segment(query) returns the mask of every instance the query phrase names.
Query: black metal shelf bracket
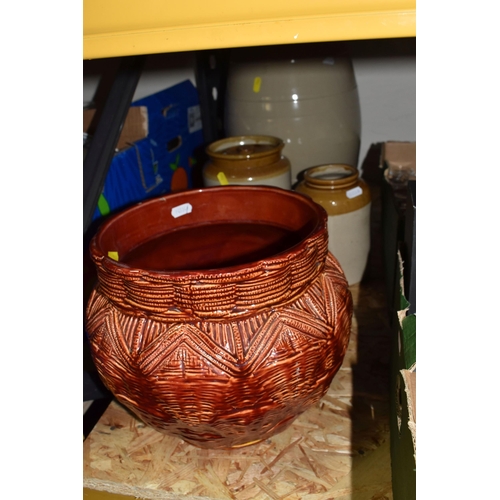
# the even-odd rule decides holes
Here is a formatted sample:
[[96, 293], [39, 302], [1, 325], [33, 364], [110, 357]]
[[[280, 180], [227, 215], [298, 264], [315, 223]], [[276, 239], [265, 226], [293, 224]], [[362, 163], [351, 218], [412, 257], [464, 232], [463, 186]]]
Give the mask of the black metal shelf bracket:
[[83, 215], [84, 235], [91, 222], [100, 195], [104, 186], [105, 181], [125, 119], [134, 95], [147, 56], [132, 56], [122, 58], [120, 64], [101, 113], [86, 156], [83, 165], [83, 194], [84, 208]]

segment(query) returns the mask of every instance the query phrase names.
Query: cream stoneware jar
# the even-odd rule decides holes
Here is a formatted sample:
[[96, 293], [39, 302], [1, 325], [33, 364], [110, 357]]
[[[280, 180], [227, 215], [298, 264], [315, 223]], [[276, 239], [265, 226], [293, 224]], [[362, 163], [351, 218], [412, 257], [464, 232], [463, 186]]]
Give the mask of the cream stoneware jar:
[[299, 180], [301, 172], [310, 166], [331, 163], [341, 163], [357, 166], [359, 153], [361, 129], [361, 116], [358, 89], [351, 60], [347, 57], [337, 57], [325, 49], [312, 56], [310, 51], [295, 46], [242, 49], [234, 52], [229, 66], [225, 102], [225, 129], [228, 136], [262, 134], [280, 137], [286, 143], [286, 154], [292, 165], [292, 184]]
[[361, 281], [366, 267], [370, 248], [370, 222], [371, 196], [369, 187], [359, 176], [358, 170], [349, 165], [337, 164], [328, 164], [309, 168], [304, 173], [304, 178], [296, 186], [296, 191], [307, 195], [324, 208], [328, 215], [329, 250], [338, 260], [346, 276], [349, 285], [357, 284]]
[[210, 144], [206, 150], [209, 159], [203, 168], [203, 182], [206, 187], [225, 185], [264, 185], [286, 189], [291, 189], [291, 166], [289, 161], [282, 153], [284, 142], [278, 137], [254, 135], [256, 136], [242, 136], [225, 138]]

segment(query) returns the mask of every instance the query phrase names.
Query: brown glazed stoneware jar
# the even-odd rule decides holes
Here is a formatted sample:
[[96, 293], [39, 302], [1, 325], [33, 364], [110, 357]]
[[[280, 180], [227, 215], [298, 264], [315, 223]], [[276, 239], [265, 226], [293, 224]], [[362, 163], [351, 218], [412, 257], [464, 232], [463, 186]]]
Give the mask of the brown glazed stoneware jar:
[[327, 164], [309, 168], [304, 173], [304, 177], [295, 188], [295, 191], [308, 195], [325, 209], [328, 215], [329, 250], [338, 260], [350, 285], [359, 283], [362, 279], [367, 263], [370, 247], [370, 223], [371, 195], [369, 187], [359, 176], [358, 170], [350, 165], [336, 164]]
[[205, 187], [224, 185], [267, 185], [291, 190], [291, 166], [289, 161], [282, 153], [285, 143], [280, 139], [273, 136], [246, 136], [230, 137], [213, 142], [207, 147], [206, 152], [209, 158], [203, 169], [203, 179]]
[[203, 448], [235, 448], [259, 442], [287, 428], [295, 418], [317, 402], [325, 394], [342, 363], [350, 337], [352, 300], [345, 277], [336, 259], [328, 252], [327, 213], [307, 196], [278, 188], [247, 186], [225, 186], [176, 193], [141, 203], [105, 221], [92, 241], [90, 251], [98, 272], [98, 282], [87, 304], [86, 324], [92, 355], [101, 378], [119, 402], [152, 427]]

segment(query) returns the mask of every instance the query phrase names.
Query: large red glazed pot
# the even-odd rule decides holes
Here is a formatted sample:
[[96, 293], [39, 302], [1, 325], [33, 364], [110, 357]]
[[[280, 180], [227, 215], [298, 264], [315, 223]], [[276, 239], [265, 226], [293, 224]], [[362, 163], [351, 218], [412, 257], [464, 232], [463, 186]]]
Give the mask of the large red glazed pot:
[[104, 222], [91, 243], [91, 255], [98, 271], [98, 283], [89, 300], [86, 325], [95, 364], [103, 381], [119, 401], [145, 422], [160, 431], [177, 436], [194, 445], [207, 448], [233, 448], [259, 442], [287, 428], [295, 418], [317, 402], [326, 392], [344, 357], [350, 334], [352, 311], [352, 301], [345, 277], [337, 261], [328, 251], [327, 213], [307, 196], [278, 188], [249, 186], [225, 186], [188, 191], [157, 198], [137, 205]]

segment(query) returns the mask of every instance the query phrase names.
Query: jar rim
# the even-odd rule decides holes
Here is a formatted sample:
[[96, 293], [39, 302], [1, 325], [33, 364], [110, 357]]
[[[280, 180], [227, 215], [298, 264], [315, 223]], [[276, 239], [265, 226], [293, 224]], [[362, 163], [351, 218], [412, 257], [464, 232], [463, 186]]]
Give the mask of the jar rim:
[[304, 180], [306, 184], [319, 188], [330, 189], [343, 188], [353, 184], [359, 179], [359, 173], [357, 169], [351, 165], [339, 163], [329, 163], [331, 164], [326, 164], [310, 167], [304, 171]]
[[[284, 148], [284, 144], [283, 140], [275, 136], [259, 135], [243, 135], [241, 136], [233, 136], [224, 138], [213, 142], [206, 147], [206, 152], [210, 157], [223, 160], [235, 160], [256, 159], [266, 157], [278, 153]], [[273, 148], [266, 151], [254, 152], [251, 154], [240, 153], [242, 154], [228, 154], [223, 152], [228, 149], [237, 146], [254, 146], [257, 145], [267, 145]]]

